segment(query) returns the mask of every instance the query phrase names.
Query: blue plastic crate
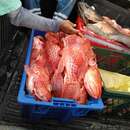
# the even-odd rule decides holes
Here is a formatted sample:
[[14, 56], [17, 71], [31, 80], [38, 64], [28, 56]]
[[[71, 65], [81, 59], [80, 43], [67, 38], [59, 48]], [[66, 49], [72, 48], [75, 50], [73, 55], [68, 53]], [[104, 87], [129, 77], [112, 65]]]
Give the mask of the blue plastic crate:
[[[34, 97], [26, 93], [26, 77], [25, 70], [23, 73], [21, 82], [18, 97], [18, 102], [21, 106], [23, 113], [23, 114], [31, 120], [35, 120], [35, 121], [44, 117], [47, 118], [53, 118], [63, 122], [69, 121], [72, 119], [79, 117], [86, 116], [89, 111], [96, 110], [102, 110], [104, 107], [104, 105], [101, 99], [96, 100], [92, 98], [86, 103], [88, 104], [82, 105], [78, 104], [75, 100], [60, 98], [52, 98], [52, 100], [51, 102], [37, 101], [34, 99]], [[33, 37], [37, 35], [44, 35], [44, 32], [35, 31], [33, 30], [31, 34], [31, 35], [27, 52], [25, 64], [29, 64], [30, 60], [31, 53], [33, 40]]]

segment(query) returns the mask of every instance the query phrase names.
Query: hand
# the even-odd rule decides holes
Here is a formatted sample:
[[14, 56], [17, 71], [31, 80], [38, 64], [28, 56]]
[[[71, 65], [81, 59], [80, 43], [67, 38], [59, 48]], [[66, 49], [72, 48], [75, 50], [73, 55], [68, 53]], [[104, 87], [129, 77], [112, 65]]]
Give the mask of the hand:
[[73, 23], [68, 20], [65, 20], [61, 22], [60, 26], [60, 30], [66, 33], [71, 34], [77, 34], [81, 36], [82, 36], [82, 35], [79, 30], [75, 29], [76, 25], [76, 24]]

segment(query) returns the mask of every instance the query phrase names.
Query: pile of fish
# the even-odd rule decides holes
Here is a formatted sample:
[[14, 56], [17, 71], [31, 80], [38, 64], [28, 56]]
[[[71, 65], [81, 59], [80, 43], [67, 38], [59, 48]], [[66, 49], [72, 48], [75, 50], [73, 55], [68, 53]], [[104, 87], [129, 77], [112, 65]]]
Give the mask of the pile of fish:
[[[114, 46], [110, 45], [110, 48], [111, 47], [118, 50], [120, 49], [119, 47], [126, 49], [128, 51], [130, 51], [130, 29], [126, 28], [122, 28], [121, 26], [116, 23], [116, 21], [109, 18], [105, 16], [101, 16], [96, 13], [95, 9], [94, 9], [91, 7], [85, 2], [79, 2], [78, 5], [79, 12], [80, 16], [83, 20], [84, 23], [86, 27], [86, 34], [93, 35], [94, 37], [98, 37], [98, 38], [104, 40], [105, 41], [103, 42], [100, 43], [106, 44], [105, 40], [106, 41], [112, 44], [114, 44], [118, 46], [117, 48]], [[81, 25], [79, 29], [81, 30]], [[98, 41], [98, 39], [97, 38], [97, 43]], [[99, 40], [99, 41], [100, 42], [101, 40]], [[107, 45], [109, 46], [108, 44]]]
[[31, 57], [30, 63], [29, 65], [25, 65], [25, 71], [27, 75], [27, 79], [26, 84], [28, 92], [32, 95], [38, 100], [43, 101], [51, 101], [52, 97], [57, 97], [62, 98], [73, 99], [78, 102], [77, 103], [81, 104], [85, 104], [87, 102], [88, 96], [88, 95], [96, 99], [100, 98], [102, 93], [102, 81], [98, 67], [96, 61], [96, 57], [91, 47], [90, 43], [86, 38], [82, 38], [79, 36], [72, 34], [74, 35], [69, 35], [65, 34], [62, 32], [55, 33], [51, 32], [47, 32], [44, 37], [40, 36], [35, 36], [34, 38]]

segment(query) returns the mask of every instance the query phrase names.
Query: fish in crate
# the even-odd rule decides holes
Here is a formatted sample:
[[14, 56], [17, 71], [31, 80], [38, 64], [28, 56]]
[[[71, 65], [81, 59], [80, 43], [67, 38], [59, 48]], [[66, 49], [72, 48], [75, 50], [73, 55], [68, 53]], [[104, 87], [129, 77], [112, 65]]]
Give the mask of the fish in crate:
[[84, 38], [80, 38], [82, 37], [72, 34], [74, 35], [69, 35], [65, 34], [62, 32], [55, 33], [51, 32], [47, 32], [44, 37], [40, 36], [38, 36], [34, 37], [34, 40], [32, 49], [31, 60], [29, 65], [25, 65], [25, 70], [27, 75], [27, 79], [26, 84], [28, 92], [36, 98], [36, 100], [47, 101], [51, 101], [52, 97], [65, 98], [69, 99], [73, 99], [78, 102], [77, 103], [81, 104], [85, 104], [86, 103], [88, 99], [88, 95], [96, 99], [100, 99], [102, 92], [102, 82], [99, 70], [96, 61], [96, 56], [93, 51], [89, 41]]

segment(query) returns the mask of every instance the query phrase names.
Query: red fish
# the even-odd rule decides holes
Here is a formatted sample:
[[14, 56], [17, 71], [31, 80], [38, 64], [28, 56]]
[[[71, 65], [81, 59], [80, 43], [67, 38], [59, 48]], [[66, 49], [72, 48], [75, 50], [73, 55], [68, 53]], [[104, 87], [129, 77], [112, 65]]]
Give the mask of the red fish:
[[95, 67], [90, 67], [87, 71], [84, 78], [84, 84], [87, 91], [89, 95], [96, 99], [100, 98], [102, 93], [102, 86], [103, 84], [101, 78], [100, 73], [97, 67], [93, 66]]
[[87, 101], [87, 93], [91, 96], [97, 99], [101, 96], [101, 90], [102, 82], [100, 76], [100, 74], [97, 69], [96, 58], [89, 41], [76, 35], [66, 35], [63, 33], [54, 33], [50, 32], [45, 35], [45, 39], [40, 37], [36, 37], [34, 40], [34, 44], [33, 46], [30, 65], [25, 65], [25, 71], [27, 75], [27, 83], [26, 81], [28, 91], [39, 100], [46, 101], [50, 101], [52, 97], [53, 96], [63, 98], [73, 99], [78, 102], [77, 103], [81, 104], [85, 104]]
[[[58, 65], [58, 68], [55, 73], [53, 79], [53, 83], [55, 83], [55, 88], [53, 89], [57, 90], [57, 94], [60, 89], [60, 91], [59, 93], [63, 92], [62, 93], [61, 97], [67, 98], [71, 98], [74, 99], [80, 103], [82, 103], [86, 101], [86, 91], [82, 92], [83, 88], [82, 88], [80, 83], [78, 79], [79, 69], [85, 62], [85, 53], [83, 49], [82, 42], [83, 44], [82, 38], [79, 37], [75, 35], [70, 35], [63, 39], [64, 44], [64, 48], [62, 54], [62, 56]], [[59, 88], [58, 84], [62, 85]], [[81, 95], [80, 93], [81, 90]], [[83, 98], [85, 99], [82, 99]]]
[[27, 74], [27, 87], [28, 91], [39, 99], [39, 100], [48, 101], [51, 99], [51, 90], [52, 90], [49, 77], [47, 70], [48, 69], [46, 69], [42, 67], [40, 67], [36, 65], [34, 65], [30, 67], [27, 65], [25, 65], [25, 71]]
[[43, 50], [45, 42], [44, 39], [38, 36], [34, 38], [34, 40], [32, 49], [31, 58], [30, 65], [34, 64], [38, 64], [40, 66], [44, 66], [44, 65], [46, 61], [45, 62], [46, 56], [44, 49]]
[[58, 33], [49, 32], [47, 33], [46, 33], [45, 37], [47, 42], [48, 41], [55, 44], [58, 44], [60, 39], [59, 40], [59, 36]]
[[61, 73], [59, 73], [55, 72], [53, 76], [51, 81], [52, 85], [52, 89], [53, 93], [56, 97], [62, 97], [63, 81], [63, 77]]
[[36, 75], [33, 71], [33, 70], [30, 69], [28, 65], [25, 65], [24, 68], [27, 75], [27, 79], [26, 84], [27, 89], [31, 95], [33, 92], [34, 87], [34, 83], [35, 81], [37, 76]]
[[57, 68], [60, 58], [60, 50], [61, 50], [59, 46], [56, 44], [50, 42], [46, 42], [46, 53], [48, 58], [48, 62], [49, 62], [53, 71], [55, 71], [56, 67]]

